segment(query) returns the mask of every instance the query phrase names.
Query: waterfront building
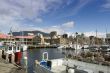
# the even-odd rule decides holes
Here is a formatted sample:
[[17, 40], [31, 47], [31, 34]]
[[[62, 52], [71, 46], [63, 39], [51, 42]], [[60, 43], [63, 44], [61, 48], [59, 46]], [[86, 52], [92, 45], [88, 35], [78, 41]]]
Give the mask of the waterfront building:
[[22, 43], [28, 45], [34, 45], [32, 46], [41, 45], [48, 45], [46, 44], [50, 45], [48, 44], [55, 45], [64, 44], [68, 44], [69, 39], [68, 41], [68, 35], [67, 34], [59, 35], [58, 35], [56, 31], [54, 31], [50, 32], [50, 34], [38, 31], [21, 31], [19, 32], [12, 32], [12, 34], [13, 35], [9, 36], [14, 38], [14, 41]]
[[59, 44], [67, 45], [69, 40], [67, 39], [69, 38], [64, 38], [63, 35], [59, 35], [55, 36], [51, 39], [46, 39], [51, 41], [51, 45], [52, 44], [60, 45]]
[[45, 37], [49, 37], [49, 34], [47, 33], [35, 30], [36, 31], [26, 31], [12, 32], [12, 33], [15, 38], [15, 40], [21, 42], [19, 41], [23, 41], [24, 44], [31, 45], [35, 45], [33, 46], [44, 44], [45, 42]]
[[4, 42], [4, 43], [12, 41], [16, 40], [14, 38], [14, 37], [11, 36], [7, 34], [0, 33], [0, 42]]
[[9, 36], [5, 34], [1, 33], [0, 34], [0, 41], [2, 41], [6, 40]]
[[55, 41], [57, 38], [57, 32], [55, 31], [51, 31], [53, 32], [50, 32], [49, 36], [50, 34], [50, 44], [53, 45], [51, 44], [56, 44]]
[[35, 36], [14, 36], [16, 42], [19, 42], [20, 44], [33, 45], [33, 40]]
[[45, 40], [43, 39], [45, 39], [43, 35], [44, 34], [38, 33], [39, 34], [35, 35], [34, 40], [33, 38], [34, 45], [44, 45], [45, 44]]

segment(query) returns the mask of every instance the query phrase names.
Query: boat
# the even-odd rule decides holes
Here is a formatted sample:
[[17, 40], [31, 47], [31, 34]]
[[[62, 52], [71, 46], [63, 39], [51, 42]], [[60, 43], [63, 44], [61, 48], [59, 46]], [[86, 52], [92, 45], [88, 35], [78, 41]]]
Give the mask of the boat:
[[[56, 59], [44, 61], [40, 61], [40, 63], [37, 59], [35, 62], [34, 73], [110, 73], [109, 67], [110, 68], [109, 66], [98, 65], [96, 64], [88, 63], [80, 61], [68, 59], [68, 60], [61, 58], [63, 59]], [[47, 65], [49, 64], [52, 66]]]
[[24, 58], [24, 53], [22, 56], [22, 52], [26, 51], [27, 50], [27, 46], [26, 45], [22, 45], [14, 42], [9, 42], [11, 43], [7, 43], [4, 45], [4, 49], [2, 49], [2, 58], [6, 59], [6, 61], [9, 61], [11, 63], [17, 63], [15, 64], [20, 65], [21, 63], [21, 59], [23, 55]]
[[19, 45], [21, 46], [21, 50], [22, 52], [27, 51], [28, 46], [24, 44]]
[[80, 66], [76, 66], [80, 64], [75, 64], [75, 62], [71, 60], [65, 59], [66, 58], [55, 59], [49, 60], [48, 57], [48, 53], [46, 52], [44, 52], [42, 56], [42, 60], [41, 61], [35, 60], [34, 73], [95, 73], [91, 70], [86, 68], [81, 68]]
[[[60, 73], [65, 70], [66, 70], [66, 67], [62, 65], [63, 61], [62, 59], [52, 60], [48, 60], [48, 52], [44, 52], [42, 56], [42, 60], [39, 62], [37, 59], [35, 62], [35, 66], [34, 73], [51, 73], [55, 72], [56, 73]], [[60, 68], [59, 67], [59, 66], [63, 68], [62, 69]], [[57, 70], [55, 70], [56, 68]], [[65, 73], [64, 71], [63, 73]], [[59, 69], [60, 70], [58, 70], [58, 69]]]
[[100, 45], [100, 50], [103, 52], [110, 52], [110, 46], [108, 45], [102, 45], [101, 47]]

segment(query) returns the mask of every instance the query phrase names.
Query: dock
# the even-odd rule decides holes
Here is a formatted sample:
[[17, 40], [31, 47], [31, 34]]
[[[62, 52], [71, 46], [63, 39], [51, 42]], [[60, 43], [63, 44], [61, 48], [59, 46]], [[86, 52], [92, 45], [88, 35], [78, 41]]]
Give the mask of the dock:
[[26, 73], [26, 70], [22, 68], [21, 68], [16, 65], [12, 63], [10, 63], [5, 60], [1, 57], [1, 49], [0, 51], [0, 73]]

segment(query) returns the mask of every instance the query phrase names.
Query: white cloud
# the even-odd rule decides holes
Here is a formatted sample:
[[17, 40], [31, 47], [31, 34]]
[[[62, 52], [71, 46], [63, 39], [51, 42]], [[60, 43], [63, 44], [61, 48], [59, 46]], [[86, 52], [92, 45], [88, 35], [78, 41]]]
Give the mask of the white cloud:
[[62, 24], [61, 28], [62, 26], [64, 29], [73, 28], [75, 24], [75, 22], [73, 21], [72, 21]]
[[43, 19], [39, 18], [38, 18], [34, 20], [36, 21], [35, 22], [39, 23], [43, 22]]
[[[0, 20], [0, 30], [2, 31], [6, 33], [8, 30], [8, 33], [11, 27], [18, 29], [16, 28], [19, 28], [19, 24], [16, 22], [15, 22], [13, 17], [9, 16], [1, 15]], [[3, 31], [3, 30], [4, 30], [5, 31]]]
[[18, 15], [24, 18], [30, 18], [28, 19], [33, 18], [37, 16], [41, 16], [39, 15], [45, 12], [48, 12], [50, 8], [51, 9], [54, 9], [56, 5], [59, 6], [57, 5], [62, 3], [62, 0], [58, 1], [60, 0], [0, 0], [0, 14], [4, 15], [2, 14], [7, 15], [13, 15], [13, 13], [16, 13], [15, 17], [17, 15]]
[[110, 9], [110, 0], [104, 0], [107, 2], [101, 6], [107, 9]]
[[63, 34], [65, 32], [59, 27], [54, 27], [52, 26], [48, 28], [44, 28], [44, 30], [42, 31], [50, 33], [52, 31], [57, 31], [58, 34]]
[[[0, 30], [5, 31], [3, 32], [8, 32], [11, 26], [12, 27], [14, 28], [12, 29], [16, 31], [21, 30], [27, 30], [29, 29], [34, 30], [38, 29], [44, 31], [51, 31], [56, 30], [60, 33], [64, 32], [66, 30], [74, 27], [74, 22], [72, 21], [65, 23], [60, 26], [55, 26], [57, 27], [50, 26], [53, 28], [46, 29], [48, 28], [42, 29], [44, 28], [34, 27], [33, 25], [29, 27], [30, 23], [29, 26], [27, 22], [27, 24], [25, 23], [20, 23], [24, 20], [27, 19], [31, 20], [35, 22], [43, 22], [43, 18], [42, 20], [41, 15], [49, 12], [55, 9], [59, 8], [60, 4], [61, 6], [64, 0], [0, 0]], [[79, 0], [79, 2], [77, 6], [76, 6], [74, 10], [78, 11], [79, 9], [88, 3], [88, 0], [86, 0], [86, 3], [85, 0]], [[65, 2], [69, 2], [67, 3], [70, 4], [72, 0], [69, 0]], [[26, 24], [28, 26], [23, 26]], [[73, 10], [72, 12], [74, 12]]]
[[62, 34], [67, 33], [64, 31], [70, 29], [74, 28], [75, 21], [74, 23], [74, 21], [70, 21], [68, 22], [67, 22], [57, 26], [52, 26], [48, 28], [45, 28], [44, 31], [46, 32], [57, 31], [59, 33], [57, 34]]
[[[42, 28], [38, 27], [33, 26], [35, 25], [27, 26], [23, 25], [25, 26], [23, 26], [18, 30], [19, 29], [15, 30], [13, 28], [14, 31], [27, 30], [39, 30], [44, 32], [49, 33], [52, 31], [57, 31], [58, 34], [63, 34], [68, 32], [65, 32], [65, 30], [70, 29], [74, 27], [74, 21], [69, 21], [71, 22], [67, 22], [63, 24], [54, 26], [46, 27]], [[65, 28], [64, 29], [64, 27], [65, 27]], [[24, 30], [24, 28], [25, 28], [25, 29]]]
[[[59, 1], [59, 0], [0, 0], [0, 30], [2, 30], [2, 31], [7, 32], [9, 31], [10, 27], [13, 27], [14, 30], [21, 29], [22, 28], [23, 29], [23, 26], [24, 28], [27, 29], [27, 28], [25, 28], [25, 27], [27, 27], [26, 25], [25, 27], [23, 25], [24, 25], [24, 23], [21, 23], [24, 20], [26, 19], [32, 20], [33, 22], [38, 22], [39, 23], [39, 22], [43, 22], [43, 19], [39, 17], [41, 16], [41, 14], [45, 13], [50, 11], [50, 9], [55, 9], [56, 7], [55, 6], [57, 5], [57, 6], [60, 5], [62, 3], [62, 0]], [[30, 27], [30, 28], [33, 28], [33, 27]], [[35, 28], [35, 27], [34, 28]]]

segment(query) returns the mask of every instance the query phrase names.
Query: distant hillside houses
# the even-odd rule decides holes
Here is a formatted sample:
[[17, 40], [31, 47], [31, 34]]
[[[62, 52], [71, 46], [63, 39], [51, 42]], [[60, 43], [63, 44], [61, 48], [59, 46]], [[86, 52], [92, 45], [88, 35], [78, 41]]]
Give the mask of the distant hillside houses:
[[18, 32], [12, 32], [12, 35], [15, 36], [24, 36], [35, 35], [42, 34], [44, 36], [49, 36], [49, 33], [47, 33], [39, 31], [22, 31]]

